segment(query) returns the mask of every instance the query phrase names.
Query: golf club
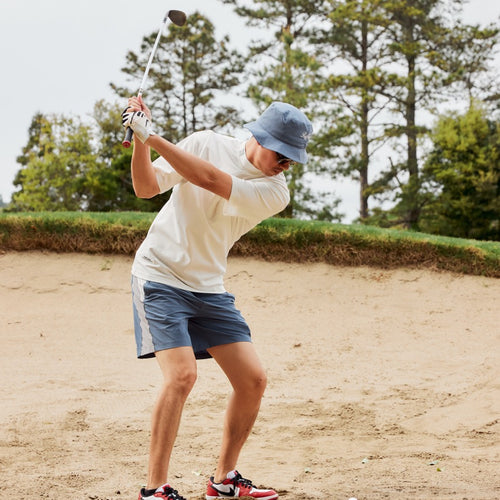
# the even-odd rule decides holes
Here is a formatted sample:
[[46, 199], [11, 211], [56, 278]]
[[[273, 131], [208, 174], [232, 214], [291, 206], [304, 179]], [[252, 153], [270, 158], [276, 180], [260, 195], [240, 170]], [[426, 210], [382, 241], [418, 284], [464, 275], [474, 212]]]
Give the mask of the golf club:
[[[186, 14], [179, 10], [169, 10], [166, 14], [162, 22], [146, 67], [144, 75], [137, 94], [138, 97], [142, 95], [144, 87], [156, 49], [160, 40], [162, 31], [166, 25], [167, 19], [170, 19], [176, 26], [183, 26], [186, 21]], [[122, 143], [123, 147], [128, 148], [130, 147], [133, 135], [133, 132], [131, 128], [127, 128], [125, 138]]]

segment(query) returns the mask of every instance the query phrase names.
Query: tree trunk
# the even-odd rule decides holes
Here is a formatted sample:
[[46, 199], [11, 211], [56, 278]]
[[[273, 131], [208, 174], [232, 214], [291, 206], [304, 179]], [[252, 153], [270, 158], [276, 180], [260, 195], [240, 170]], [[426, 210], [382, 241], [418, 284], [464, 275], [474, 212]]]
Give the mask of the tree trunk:
[[[361, 157], [359, 169], [360, 181], [360, 219], [363, 220], [368, 217], [368, 197], [367, 193], [368, 181], [369, 151], [368, 126], [369, 127], [368, 117], [369, 110], [367, 90], [363, 85], [362, 91], [361, 108], [361, 122], [360, 126], [361, 144]], [[362, 26], [362, 69], [363, 75], [366, 75], [368, 60], [368, 23], [364, 19], [361, 24]]]
[[[418, 223], [420, 215], [420, 209], [418, 199], [419, 187], [419, 175], [417, 151], [416, 101], [416, 92], [415, 85], [416, 75], [415, 71], [416, 67], [416, 55], [410, 55], [407, 57], [408, 69], [408, 81], [406, 105], [406, 118], [407, 152], [407, 168], [409, 176], [408, 185], [403, 199], [405, 212], [404, 219], [404, 225], [409, 229], [418, 229]], [[407, 42], [413, 42], [413, 32], [411, 26], [408, 30], [408, 35]]]

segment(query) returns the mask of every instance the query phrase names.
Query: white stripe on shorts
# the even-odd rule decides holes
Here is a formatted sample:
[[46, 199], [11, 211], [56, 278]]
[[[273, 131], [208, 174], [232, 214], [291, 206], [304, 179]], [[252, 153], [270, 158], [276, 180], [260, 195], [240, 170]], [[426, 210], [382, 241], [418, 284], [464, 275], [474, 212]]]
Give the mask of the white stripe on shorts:
[[132, 282], [133, 300], [139, 319], [141, 334], [141, 340], [140, 355], [145, 355], [143, 354], [154, 352], [153, 340], [146, 317], [144, 305], [144, 285], [147, 281], [132, 275]]

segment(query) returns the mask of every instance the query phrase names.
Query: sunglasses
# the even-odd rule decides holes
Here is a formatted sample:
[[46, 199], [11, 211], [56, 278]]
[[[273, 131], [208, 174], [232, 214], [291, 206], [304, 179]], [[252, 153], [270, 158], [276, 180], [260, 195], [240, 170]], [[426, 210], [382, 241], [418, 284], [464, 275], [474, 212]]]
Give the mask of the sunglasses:
[[292, 160], [281, 154], [277, 152], [276, 153], [278, 160], [277, 164], [283, 164], [288, 163], [290, 167], [291, 166], [295, 165], [298, 163], [296, 161]]

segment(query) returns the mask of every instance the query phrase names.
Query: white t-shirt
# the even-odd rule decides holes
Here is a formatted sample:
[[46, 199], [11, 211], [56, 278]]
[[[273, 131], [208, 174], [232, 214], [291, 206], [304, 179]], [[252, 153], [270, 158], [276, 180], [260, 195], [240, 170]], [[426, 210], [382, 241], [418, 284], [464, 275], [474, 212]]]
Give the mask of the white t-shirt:
[[266, 176], [249, 162], [245, 153], [245, 142], [209, 131], [195, 133], [180, 142], [179, 147], [213, 164], [218, 168], [232, 176], [232, 189], [229, 201], [189, 182], [181, 176], [161, 157], [153, 162], [161, 193], [173, 188], [172, 195], [153, 221], [147, 236], [138, 250], [132, 268], [132, 273], [142, 279], [159, 282], [175, 287], [196, 292], [221, 293], [225, 291], [223, 281], [227, 263], [227, 256], [234, 243], [243, 235], [263, 220], [283, 210], [289, 202], [289, 193], [284, 175]]

